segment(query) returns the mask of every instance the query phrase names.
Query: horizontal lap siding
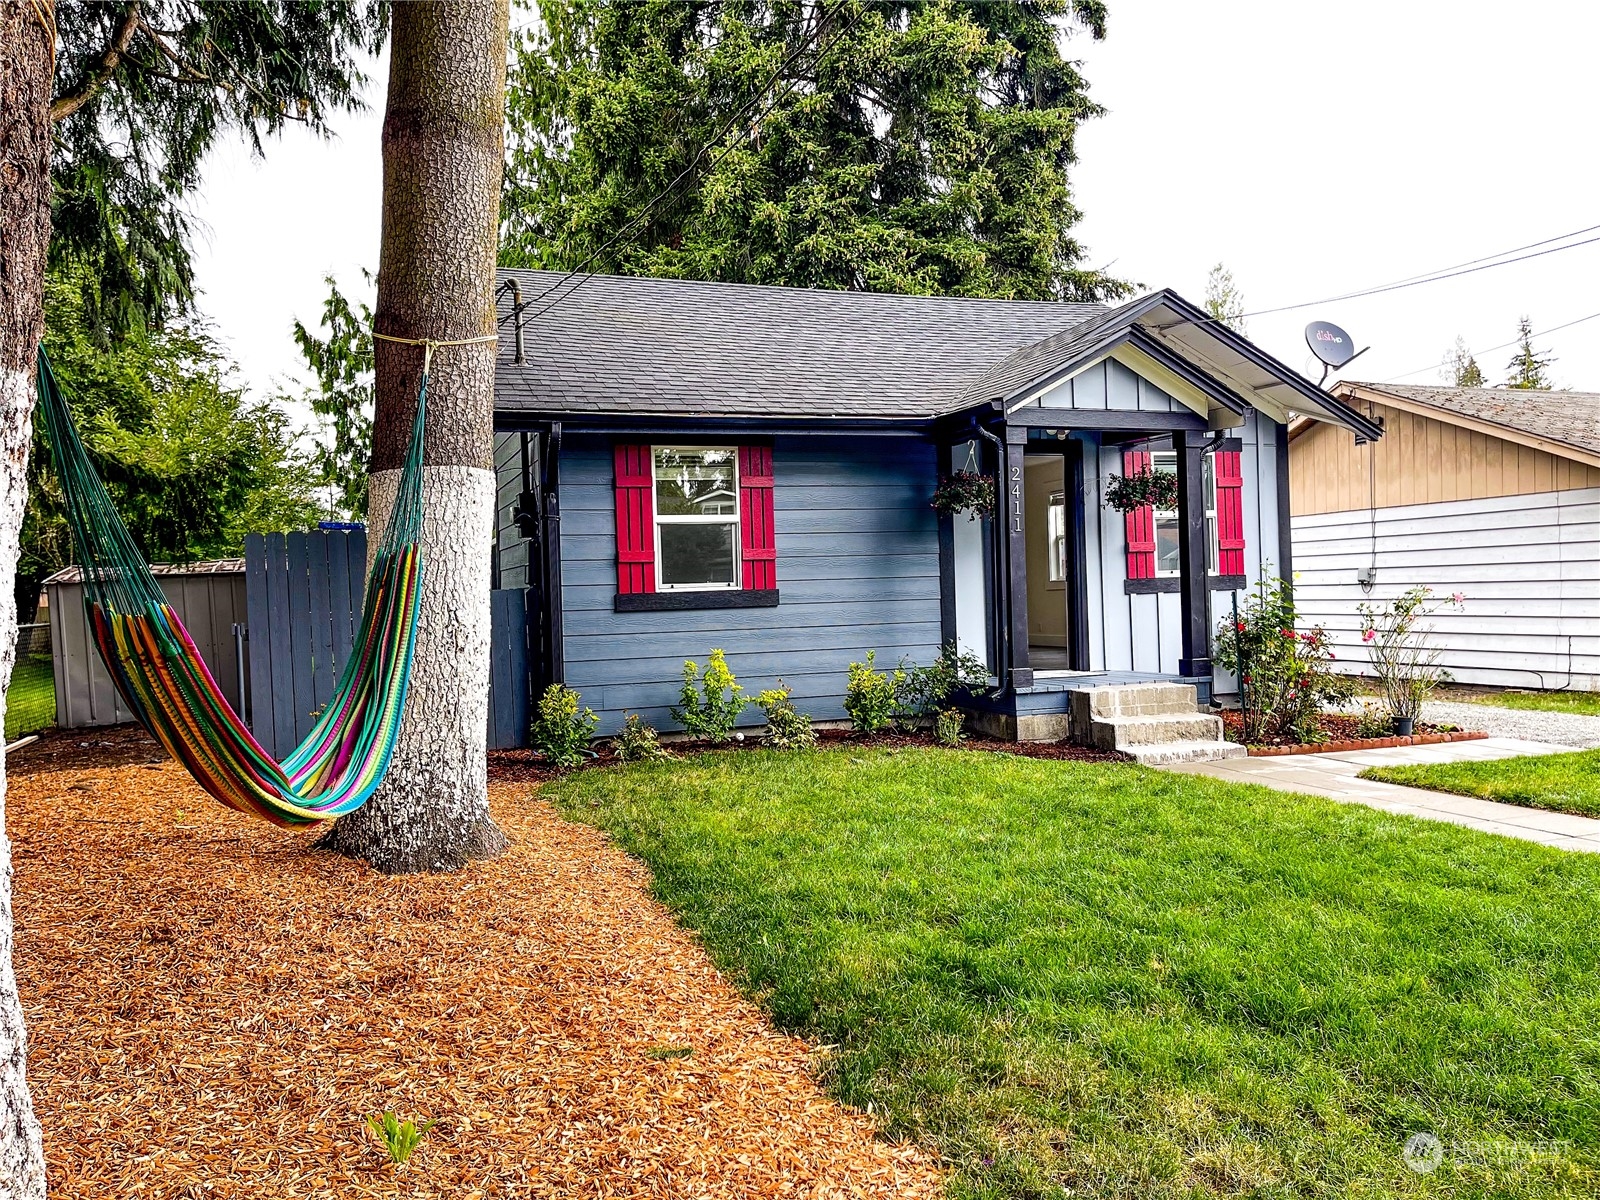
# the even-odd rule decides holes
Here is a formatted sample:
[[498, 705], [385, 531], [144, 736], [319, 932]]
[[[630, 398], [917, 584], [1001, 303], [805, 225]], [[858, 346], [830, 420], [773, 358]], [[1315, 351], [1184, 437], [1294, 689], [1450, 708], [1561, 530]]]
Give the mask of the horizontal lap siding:
[[[677, 701], [684, 659], [704, 663], [711, 648], [720, 648], [749, 696], [784, 679], [802, 709], [817, 719], [840, 719], [847, 664], [876, 649], [880, 665], [891, 666], [903, 656], [925, 663], [938, 651], [940, 628], [937, 524], [929, 502], [935, 480], [934, 448], [913, 438], [775, 438], [773, 454], [777, 608], [615, 613], [616, 555], [611, 443], [597, 438], [569, 437], [562, 451], [562, 570], [566, 680], [600, 716], [602, 735], [619, 729], [625, 712], [636, 711], [657, 728], [676, 728], [668, 710]], [[742, 719], [747, 726], [759, 726], [759, 711], [752, 706]]]
[[[1370, 599], [1381, 604], [1411, 585], [1428, 585], [1441, 594], [1464, 593], [1465, 605], [1434, 618], [1442, 664], [1459, 682], [1523, 687], [1600, 688], [1600, 489], [1586, 489], [1377, 509], [1376, 522], [1378, 583]], [[1372, 532], [1367, 511], [1298, 515], [1294, 519], [1296, 596], [1304, 622], [1329, 628], [1341, 661], [1354, 671], [1371, 670], [1360, 636], [1358, 605], [1366, 597], [1355, 581], [1356, 572], [1372, 560]]]

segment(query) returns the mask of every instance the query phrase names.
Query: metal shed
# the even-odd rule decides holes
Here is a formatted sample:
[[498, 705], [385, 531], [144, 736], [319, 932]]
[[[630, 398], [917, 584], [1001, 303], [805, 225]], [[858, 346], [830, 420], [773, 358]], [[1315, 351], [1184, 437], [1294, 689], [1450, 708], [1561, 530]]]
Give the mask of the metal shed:
[[[71, 565], [45, 579], [53, 648], [57, 725], [62, 728], [114, 725], [136, 719], [122, 702], [94, 646], [83, 605], [81, 568]], [[174, 610], [185, 625], [224, 695], [237, 706], [241, 698], [239, 645], [234, 628], [247, 620], [244, 559], [225, 559], [189, 564], [155, 564], [151, 568]]]

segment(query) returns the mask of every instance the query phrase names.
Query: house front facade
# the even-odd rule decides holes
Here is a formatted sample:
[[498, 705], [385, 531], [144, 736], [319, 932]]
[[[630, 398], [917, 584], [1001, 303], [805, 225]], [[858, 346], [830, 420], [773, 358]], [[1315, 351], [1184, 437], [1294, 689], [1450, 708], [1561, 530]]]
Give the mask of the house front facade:
[[[534, 688], [558, 680], [579, 691], [610, 734], [631, 711], [668, 730], [685, 663], [720, 648], [748, 692], [784, 683], [814, 720], [842, 720], [847, 666], [875, 651], [879, 666], [929, 661], [951, 641], [979, 657], [991, 684], [971, 701], [974, 726], [1009, 738], [1057, 738], [1067, 734], [1068, 693], [1091, 682], [1184, 680], [1206, 700], [1234, 685], [1210, 663], [1214, 622], [1262, 569], [1289, 571], [1287, 422], [1295, 411], [1350, 438], [1378, 436], [1378, 427], [1168, 291], [1122, 306], [933, 298], [532, 272], [503, 272], [496, 412], [500, 506], [495, 548], [496, 588], [523, 591]], [[1177, 505], [1120, 513], [1103, 502], [1109, 478], [1154, 467], [1177, 475]], [[995, 506], [978, 517], [939, 515], [930, 503], [939, 479], [964, 470], [995, 481]]]
[[1341, 382], [1335, 390], [1344, 402], [1387, 430], [1383, 440], [1357, 446], [1310, 422], [1293, 428], [1290, 449], [1293, 539], [1301, 614], [1330, 630], [1340, 660], [1356, 671], [1368, 666], [1361, 635], [1361, 604], [1381, 606], [1411, 586], [1428, 586], [1440, 595], [1462, 595], [1462, 605], [1443, 610], [1431, 621], [1441, 664], [1459, 683], [1554, 690], [1600, 690], [1600, 393]]

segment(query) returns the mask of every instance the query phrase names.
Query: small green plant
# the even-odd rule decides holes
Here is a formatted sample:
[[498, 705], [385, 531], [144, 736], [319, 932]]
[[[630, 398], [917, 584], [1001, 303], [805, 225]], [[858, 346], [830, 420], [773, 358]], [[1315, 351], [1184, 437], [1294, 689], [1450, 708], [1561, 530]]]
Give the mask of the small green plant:
[[754, 699], [766, 717], [767, 727], [763, 737], [764, 745], [780, 748], [809, 748], [816, 744], [817, 736], [810, 717], [796, 709], [792, 701], [790, 689], [780, 679], [778, 688], [761, 691]]
[[854, 728], [859, 732], [869, 734], [878, 733], [892, 725], [902, 711], [902, 693], [907, 673], [899, 667], [892, 674], [875, 669], [875, 651], [869, 651], [865, 663], [853, 662], [849, 664], [844, 706]]
[[952, 708], [938, 710], [934, 718], [934, 728], [935, 738], [939, 745], [955, 746], [960, 744], [964, 737], [964, 727], [965, 715], [961, 710]]
[[643, 761], [667, 758], [670, 754], [659, 742], [658, 732], [644, 721], [638, 713], [628, 713], [625, 718], [622, 730], [612, 741], [612, 750], [618, 760], [628, 762]]
[[1363, 701], [1356, 723], [1356, 737], [1364, 739], [1381, 738], [1392, 734], [1392, 717], [1383, 706], [1369, 701]]
[[944, 644], [931, 664], [920, 666], [903, 661], [899, 664], [904, 676], [897, 690], [901, 717], [931, 718], [946, 707], [951, 696], [959, 689], [973, 690], [987, 687], [989, 680], [987, 666], [971, 652], [963, 650], [954, 641]]
[[703, 674], [695, 661], [689, 660], [684, 663], [680, 704], [670, 710], [690, 736], [720, 742], [728, 740], [732, 734], [735, 721], [749, 702], [743, 695], [743, 689], [727, 665], [723, 649], [713, 649]]
[[368, 1126], [383, 1144], [392, 1162], [398, 1165], [404, 1165], [428, 1131], [436, 1124], [437, 1118], [430, 1119], [419, 1126], [409, 1119], [402, 1121], [392, 1112], [386, 1111], [381, 1114], [369, 1114], [366, 1119]]
[[597, 715], [589, 708], [579, 708], [580, 693], [559, 684], [551, 684], [540, 697], [535, 718], [530, 727], [530, 744], [551, 764], [558, 767], [569, 767], [578, 765], [586, 753], [598, 723]]

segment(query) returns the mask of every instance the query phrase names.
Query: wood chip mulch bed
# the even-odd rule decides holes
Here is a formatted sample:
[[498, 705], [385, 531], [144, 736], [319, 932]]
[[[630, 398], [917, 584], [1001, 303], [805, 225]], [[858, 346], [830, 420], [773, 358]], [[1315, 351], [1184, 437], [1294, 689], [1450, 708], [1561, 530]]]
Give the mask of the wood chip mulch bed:
[[[926, 1153], [876, 1140], [869, 1117], [840, 1107], [818, 1090], [807, 1044], [779, 1034], [717, 974], [701, 947], [648, 895], [646, 870], [592, 829], [564, 822], [524, 784], [494, 783], [490, 802], [513, 847], [502, 858], [447, 876], [390, 878], [309, 847], [313, 834], [287, 833], [220, 808], [139, 733], [53, 735], [13, 755], [8, 801], [15, 856], [16, 968], [29, 1026], [31, 1083], [44, 1130], [52, 1197], [64, 1198], [585, 1197], [937, 1196], [941, 1174]], [[439, 1120], [406, 1169], [392, 1167], [362, 1120], [384, 1109]]]
[[[1412, 736], [1356, 737], [1357, 718], [1335, 714], [1324, 714], [1319, 720], [1326, 738], [1317, 742], [1281, 743], [1247, 746], [1248, 756], [1277, 756], [1299, 754], [1331, 753], [1414, 745], [1422, 745], [1483, 739], [1489, 735], [1484, 732], [1446, 729], [1420, 722]], [[1241, 742], [1243, 730], [1242, 718], [1236, 710], [1221, 713], [1228, 739]]]

